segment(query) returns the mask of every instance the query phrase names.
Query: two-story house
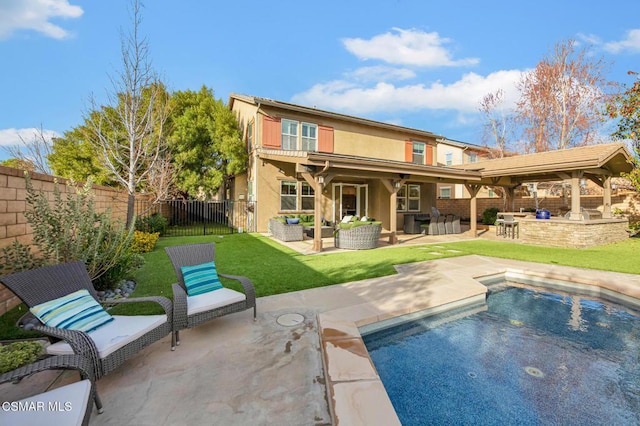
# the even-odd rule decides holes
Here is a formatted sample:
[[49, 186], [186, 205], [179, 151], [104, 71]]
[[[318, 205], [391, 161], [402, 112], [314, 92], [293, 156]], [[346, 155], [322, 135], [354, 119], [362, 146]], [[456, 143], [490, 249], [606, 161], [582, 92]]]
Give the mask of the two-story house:
[[258, 97], [232, 94], [228, 105], [237, 115], [250, 155], [249, 167], [245, 176], [237, 176], [234, 189], [236, 197], [255, 201], [257, 207], [253, 213], [257, 231], [265, 232], [270, 217], [292, 213], [315, 214], [318, 227], [322, 219], [332, 222], [339, 221], [344, 215], [366, 216], [380, 220], [393, 242], [397, 230], [401, 228], [403, 214], [413, 212], [430, 213], [437, 202], [437, 183], [461, 184], [480, 181], [480, 172], [455, 169], [437, 164], [438, 139], [444, 138], [430, 132]]
[[[266, 232], [270, 217], [288, 214], [314, 214], [314, 229], [320, 229], [322, 221], [337, 222], [346, 215], [365, 216], [380, 221], [392, 244], [397, 242], [396, 232], [402, 228], [404, 214], [431, 213], [442, 187], [460, 185], [470, 194], [470, 229], [476, 234], [477, 198], [483, 187], [499, 186], [504, 188], [512, 207], [516, 189], [527, 183], [569, 179], [573, 196], [571, 200], [570, 220], [581, 219], [580, 207], [581, 179], [588, 179], [603, 188], [603, 218], [611, 218], [611, 178], [632, 170], [631, 155], [622, 144], [610, 144], [488, 160], [480, 159], [466, 162], [448, 165], [447, 153], [456, 142], [430, 132], [263, 98], [232, 94], [228, 105], [236, 114], [250, 154], [247, 173], [235, 177], [231, 195], [232, 199], [253, 201], [255, 206], [249, 217], [258, 232]], [[314, 233], [314, 250], [322, 251], [321, 232]], [[462, 143], [459, 149], [477, 154], [482, 151]], [[444, 164], [439, 160], [444, 154]]]
[[[438, 165], [445, 166], [454, 166], [468, 164], [472, 164], [482, 160], [486, 160], [490, 158], [490, 153], [488, 148], [473, 144], [458, 141], [446, 138], [437, 139], [438, 143], [436, 161]], [[470, 194], [463, 184], [442, 183], [437, 185], [437, 197], [443, 199], [449, 199], [470, 198]], [[493, 190], [484, 187], [477, 196], [482, 197], [489, 197], [494, 196]]]

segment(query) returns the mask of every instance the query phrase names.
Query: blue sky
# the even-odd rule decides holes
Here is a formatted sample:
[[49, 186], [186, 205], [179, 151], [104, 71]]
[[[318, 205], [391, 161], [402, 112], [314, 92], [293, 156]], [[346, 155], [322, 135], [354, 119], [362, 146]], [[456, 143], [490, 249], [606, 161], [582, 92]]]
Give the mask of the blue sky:
[[[153, 65], [172, 90], [198, 90], [204, 83], [226, 102], [230, 93], [240, 93], [286, 101], [426, 130], [457, 140], [481, 144], [482, 125], [476, 108], [485, 94], [502, 88], [513, 101], [519, 75], [534, 66], [560, 41], [572, 38], [611, 64], [608, 79], [631, 85], [627, 70], [640, 71], [640, 2], [624, 0], [595, 1], [543, 0], [532, 2], [462, 0], [455, 3], [429, 0], [363, 0], [308, 2], [284, 0], [273, 2], [247, 0], [240, 2], [147, 0], [144, 5], [141, 31], [148, 41]], [[113, 87], [108, 79], [120, 70], [120, 33], [130, 29], [129, 0], [0, 0], [0, 147], [18, 142], [18, 134], [30, 140], [34, 128], [42, 127], [47, 135], [59, 135], [82, 123], [92, 94], [100, 102]], [[0, 149], [0, 160], [8, 157]]]

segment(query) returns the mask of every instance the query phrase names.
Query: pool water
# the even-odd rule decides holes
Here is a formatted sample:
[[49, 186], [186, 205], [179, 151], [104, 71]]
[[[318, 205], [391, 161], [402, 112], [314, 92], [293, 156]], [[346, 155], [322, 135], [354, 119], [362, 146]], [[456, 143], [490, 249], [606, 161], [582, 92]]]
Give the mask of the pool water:
[[363, 336], [366, 346], [398, 415], [403, 425], [453, 424], [514, 425], [640, 425], [640, 319], [637, 314], [618, 306], [597, 300], [518, 287], [508, 287], [491, 293], [487, 300], [488, 310], [448, 322], [440, 317], [416, 321]]

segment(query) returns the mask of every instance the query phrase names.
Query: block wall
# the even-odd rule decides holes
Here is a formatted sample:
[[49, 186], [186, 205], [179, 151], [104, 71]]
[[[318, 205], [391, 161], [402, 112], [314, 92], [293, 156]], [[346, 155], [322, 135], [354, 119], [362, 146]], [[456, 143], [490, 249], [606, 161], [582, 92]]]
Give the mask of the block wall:
[[[16, 240], [23, 244], [31, 244], [33, 236], [32, 230], [27, 223], [24, 213], [27, 207], [26, 198], [26, 184], [23, 170], [0, 166], [0, 249], [10, 245]], [[127, 194], [123, 191], [108, 187], [94, 185], [93, 189], [95, 196], [95, 207], [97, 211], [105, 211], [110, 208], [114, 218], [126, 221]], [[75, 191], [74, 187], [67, 184], [67, 180], [39, 173], [30, 173], [31, 179], [34, 189], [45, 192], [51, 201], [53, 200], [54, 182], [57, 179], [62, 196], [68, 192]], [[0, 284], [0, 316], [20, 303], [19, 299], [10, 291]]]

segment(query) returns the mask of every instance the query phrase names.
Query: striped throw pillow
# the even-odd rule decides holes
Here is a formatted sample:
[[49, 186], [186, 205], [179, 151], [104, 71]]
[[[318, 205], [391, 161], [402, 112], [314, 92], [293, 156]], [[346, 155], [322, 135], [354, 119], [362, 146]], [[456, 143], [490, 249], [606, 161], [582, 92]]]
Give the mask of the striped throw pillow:
[[66, 329], [78, 330], [86, 332], [92, 331], [113, 320], [113, 317], [91, 296], [87, 290], [83, 289], [62, 297], [31, 307], [30, 310], [41, 322], [48, 326]]
[[213, 261], [197, 265], [180, 267], [182, 272], [185, 285], [189, 296], [193, 296], [219, 289], [223, 287], [218, 277], [215, 263]]

